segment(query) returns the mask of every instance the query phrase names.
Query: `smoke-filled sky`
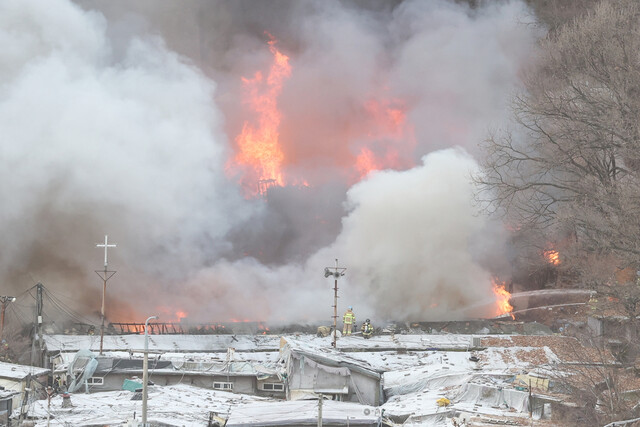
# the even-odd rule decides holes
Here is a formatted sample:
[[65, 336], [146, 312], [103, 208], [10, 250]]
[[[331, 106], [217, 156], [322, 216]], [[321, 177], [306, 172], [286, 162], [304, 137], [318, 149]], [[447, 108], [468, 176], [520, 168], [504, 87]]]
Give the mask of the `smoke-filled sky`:
[[[495, 2], [475, 9], [449, 1], [221, 1], [190, 0], [179, 3], [51, 0], [44, 9], [36, 0], [9, 0], [0, 2], [0, 226], [4, 242], [0, 250], [0, 282], [4, 293], [18, 294], [40, 281], [84, 314], [100, 310], [101, 280], [93, 271], [103, 269], [103, 251], [95, 247], [106, 235], [118, 247], [109, 251], [109, 268], [118, 272], [108, 283], [107, 315], [111, 321], [143, 320], [154, 313], [169, 322], [179, 311], [198, 322], [244, 319], [288, 323], [331, 319], [333, 302], [332, 279], [324, 279], [323, 270], [337, 259], [349, 269], [340, 282], [340, 311], [352, 304], [359, 318], [413, 320], [470, 316], [464, 308], [492, 298], [490, 273], [504, 268], [500, 228], [478, 215], [472, 204], [469, 177], [476, 168], [477, 144], [507, 117], [509, 95], [518, 85], [520, 73], [532, 56], [535, 37], [531, 14], [521, 2]], [[278, 129], [285, 186], [272, 188], [266, 198], [248, 195], [242, 168], [235, 168], [239, 134], [257, 115], [247, 105], [246, 81], [260, 72], [266, 76], [274, 60], [268, 41], [289, 58], [290, 71], [277, 94]], [[378, 171], [362, 171], [363, 152], [369, 153]]]

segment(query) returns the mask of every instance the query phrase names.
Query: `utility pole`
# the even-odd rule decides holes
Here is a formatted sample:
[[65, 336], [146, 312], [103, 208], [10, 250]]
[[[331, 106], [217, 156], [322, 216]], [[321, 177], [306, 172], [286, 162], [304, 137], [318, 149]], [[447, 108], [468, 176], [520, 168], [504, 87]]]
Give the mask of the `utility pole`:
[[533, 407], [532, 406], [532, 395], [531, 382], [531, 378], [529, 378], [528, 396], [529, 402], [529, 415], [532, 420]]
[[318, 427], [322, 427], [323, 425], [323, 395], [321, 394], [319, 395], [318, 404], [318, 416], [317, 425]]
[[336, 349], [337, 343], [337, 320], [338, 316], [337, 311], [338, 289], [338, 278], [345, 275], [346, 268], [342, 268], [338, 267], [338, 259], [335, 259], [335, 267], [325, 267], [324, 274], [326, 278], [332, 276], [335, 278], [334, 291], [334, 302], [333, 309], [334, 307], [333, 324], [333, 335], [332, 346]]
[[145, 322], [144, 348], [143, 371], [143, 384], [142, 419], [142, 423], [143, 427], [147, 427], [147, 395], [148, 373], [148, 324], [149, 320], [154, 319], [158, 319], [158, 316], [150, 316]]
[[5, 315], [6, 307], [10, 302], [15, 302], [16, 298], [12, 296], [0, 296], [1, 309], [0, 322], [0, 338], [2, 338], [5, 319]]
[[[31, 353], [31, 365], [36, 366], [42, 366], [41, 360], [42, 354], [42, 332], [41, 327], [43, 320], [42, 321], [43, 299], [43, 284], [39, 282], [35, 285], [36, 289], [36, 305]], [[36, 354], [36, 341], [39, 340], [39, 346], [40, 354]]]
[[42, 329], [43, 319], [42, 315], [43, 307], [43, 284], [39, 282], [36, 285], [37, 290], [36, 307], [36, 328], [38, 339], [39, 350], [38, 357], [38, 366], [43, 366], [42, 359], [43, 355], [42, 354], [43, 344]]
[[48, 405], [47, 406], [47, 427], [50, 427], [50, 409], [51, 399], [53, 392], [53, 390], [51, 386], [48, 386], [46, 390], [47, 394]]
[[28, 374], [26, 378], [26, 386], [24, 390], [24, 395], [21, 406], [18, 425], [22, 425], [22, 421], [26, 419], [28, 414], [28, 408], [29, 392], [31, 389], [32, 375]]
[[108, 271], [108, 261], [107, 254], [108, 248], [112, 247], [115, 248], [117, 244], [108, 244], [108, 237], [106, 234], [104, 244], [96, 244], [96, 247], [104, 247], [104, 271], [97, 270], [95, 271], [103, 280], [102, 304], [101, 307], [101, 319], [102, 317], [101, 326], [100, 349], [100, 355], [104, 354], [103, 353], [104, 325], [105, 327], [105, 309], [106, 287], [107, 282], [117, 271]]

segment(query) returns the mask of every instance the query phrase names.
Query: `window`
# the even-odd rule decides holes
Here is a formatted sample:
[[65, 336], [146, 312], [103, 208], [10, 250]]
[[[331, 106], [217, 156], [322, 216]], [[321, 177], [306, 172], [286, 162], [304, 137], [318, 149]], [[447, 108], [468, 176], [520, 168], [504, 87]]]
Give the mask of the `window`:
[[233, 383], [229, 382], [214, 382], [213, 385], [213, 389], [220, 390], [232, 390], [233, 388]]
[[284, 384], [280, 383], [263, 383], [262, 385], [262, 389], [266, 391], [284, 391]]
[[87, 383], [90, 385], [103, 385], [104, 383], [104, 378], [102, 377], [90, 377], [89, 379], [88, 377]]

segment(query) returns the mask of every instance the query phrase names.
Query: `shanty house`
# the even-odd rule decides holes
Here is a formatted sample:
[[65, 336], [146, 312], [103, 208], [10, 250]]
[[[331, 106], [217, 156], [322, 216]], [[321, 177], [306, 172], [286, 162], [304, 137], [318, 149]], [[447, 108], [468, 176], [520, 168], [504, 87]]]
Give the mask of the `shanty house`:
[[28, 387], [35, 392], [42, 391], [47, 383], [47, 376], [51, 370], [38, 367], [2, 362], [0, 362], [0, 386], [6, 391], [11, 391], [16, 392], [12, 397], [12, 405], [14, 409], [21, 406], [25, 391]]
[[322, 347], [288, 337], [282, 337], [280, 357], [285, 366], [286, 376], [285, 385], [287, 400], [317, 399], [318, 395], [335, 400], [349, 402], [357, 402], [364, 405], [378, 406], [385, 402], [382, 389], [382, 375], [384, 371], [374, 367], [363, 361], [352, 358], [346, 354], [331, 348]]
[[[155, 384], [165, 386], [179, 384], [186, 384], [208, 389], [218, 390], [246, 394], [285, 398], [284, 386], [275, 369], [254, 363], [239, 361], [211, 362], [195, 361], [179, 361], [159, 360], [154, 358], [149, 360], [149, 380]], [[88, 380], [88, 391], [113, 391], [122, 389], [125, 380], [133, 380], [142, 384], [143, 371], [141, 359], [128, 359], [104, 357], [98, 357], [98, 366], [96, 370]]]
[[[273, 336], [195, 335], [155, 335], [149, 337], [149, 348], [152, 352], [149, 358], [149, 380], [158, 385], [189, 384], [204, 388], [231, 392], [285, 398], [284, 385], [272, 363], [251, 362], [244, 360], [242, 354], [273, 354], [273, 362], [277, 357], [279, 338]], [[121, 389], [125, 379], [133, 379], [140, 383], [143, 376], [141, 350], [144, 346], [144, 335], [112, 335], [104, 337], [103, 356], [98, 355], [99, 337], [74, 335], [45, 335], [44, 340], [46, 345], [47, 359], [58, 366], [56, 373], [64, 374], [64, 366], [72, 360], [79, 351], [88, 351], [94, 355], [98, 363], [96, 369], [87, 380], [89, 391], [112, 391]]]
[[18, 393], [14, 391], [6, 391], [2, 390], [0, 393], [0, 425], [9, 425], [9, 418], [11, 415], [13, 407], [13, 397]]

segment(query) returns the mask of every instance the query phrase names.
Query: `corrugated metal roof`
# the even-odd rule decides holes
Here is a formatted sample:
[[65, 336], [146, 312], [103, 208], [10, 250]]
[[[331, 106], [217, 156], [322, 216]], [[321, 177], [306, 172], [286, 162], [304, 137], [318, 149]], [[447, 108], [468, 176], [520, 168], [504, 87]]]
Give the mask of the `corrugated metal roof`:
[[50, 370], [48, 369], [25, 365], [14, 364], [12, 363], [0, 362], [0, 378], [5, 378], [15, 380], [21, 380], [25, 378], [30, 374], [35, 376], [46, 375]]
[[[228, 348], [234, 348], [238, 351], [278, 351], [280, 336], [265, 335], [154, 335], [149, 337], [149, 350], [154, 351], [172, 352], [176, 353], [183, 352], [226, 352]], [[100, 337], [95, 335], [43, 335], [48, 353], [63, 352], [73, 352], [82, 349], [88, 349], [94, 351], [99, 351], [100, 345]], [[144, 335], [104, 335], [103, 351], [125, 351], [129, 350], [140, 351], [144, 348]]]

